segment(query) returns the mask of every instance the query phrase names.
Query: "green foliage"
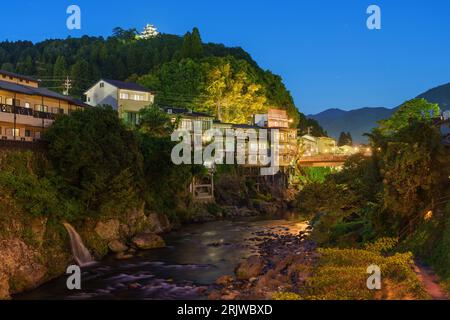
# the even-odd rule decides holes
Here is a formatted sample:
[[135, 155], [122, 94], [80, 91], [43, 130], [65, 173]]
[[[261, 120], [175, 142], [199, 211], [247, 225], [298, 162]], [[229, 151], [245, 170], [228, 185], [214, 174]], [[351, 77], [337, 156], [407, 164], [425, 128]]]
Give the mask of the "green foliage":
[[319, 243], [343, 246], [355, 246], [361, 241], [370, 240], [374, 235], [374, 229], [377, 223], [378, 201], [380, 192], [381, 182], [373, 159], [366, 159], [360, 156], [354, 156], [348, 160], [341, 171], [336, 173], [327, 175], [323, 182], [314, 182], [306, 185], [299, 193], [297, 199], [297, 205], [301, 213], [310, 216], [316, 216], [313, 220], [314, 227], [313, 236]]
[[301, 172], [300, 173], [300, 179], [304, 185], [307, 185], [313, 183], [323, 183], [328, 175], [332, 173], [333, 169], [330, 167], [312, 167], [310, 168], [302, 168]]
[[352, 146], [353, 144], [353, 140], [351, 135], [350, 132], [341, 132], [341, 133], [338, 140], [338, 146], [346, 146], [344, 145]]
[[380, 146], [374, 146], [381, 149], [379, 156], [382, 171], [384, 188], [383, 199], [384, 207], [392, 213], [401, 217], [414, 217], [421, 213], [430, 205], [430, 200], [437, 196], [441, 190], [440, 185], [445, 166], [441, 161], [440, 155], [444, 152], [443, 147], [440, 143], [440, 134], [438, 129], [427, 123], [419, 122], [399, 130], [394, 134], [385, 138]]
[[192, 32], [188, 32], [184, 35], [183, 40], [183, 42], [181, 50], [181, 57], [184, 58], [200, 59], [203, 55], [203, 46], [198, 28], [194, 28]]
[[405, 102], [390, 118], [386, 120], [380, 121], [380, 129], [383, 133], [387, 134], [391, 134], [411, 126], [412, 122], [430, 123], [433, 118], [439, 117], [440, 108], [438, 104], [434, 104], [428, 103], [425, 99], [415, 99]]
[[152, 105], [140, 110], [139, 114], [140, 118], [139, 129], [142, 132], [153, 136], [160, 137], [168, 136], [172, 133], [175, 128], [175, 123], [172, 123], [170, 116], [159, 108], [157, 105]]
[[426, 221], [422, 222], [416, 231], [411, 236], [401, 243], [400, 248], [403, 250], [410, 250], [420, 257], [426, 263], [432, 266], [439, 276], [448, 292], [450, 292], [450, 207], [450, 202], [443, 211], [441, 215]]
[[69, 219], [77, 214], [79, 210], [77, 203], [70, 198], [65, 198], [61, 192], [61, 187], [58, 180], [45, 160], [41, 155], [28, 152], [10, 152], [0, 162], [0, 189], [4, 199], [12, 199], [16, 204], [18, 209], [26, 212], [31, 215], [36, 217], [45, 216], [52, 218], [65, 218]]
[[61, 191], [66, 197], [75, 197], [81, 204], [85, 213], [99, 212], [103, 214], [115, 212], [121, 212], [137, 204], [139, 195], [142, 191], [142, 159], [139, 149], [139, 145], [134, 133], [126, 129], [118, 117], [116, 112], [109, 108], [90, 108], [58, 119], [47, 131], [45, 137], [49, 142], [49, 148], [48, 155], [57, 173], [61, 178], [61, 182], [64, 186]]
[[272, 295], [272, 300], [279, 301], [294, 301], [303, 300], [301, 296], [295, 293], [289, 292], [279, 292]]
[[[384, 299], [426, 299], [428, 297], [412, 269], [413, 262], [411, 253], [399, 254], [386, 257], [378, 253], [372, 251], [352, 249], [318, 249], [319, 258], [306, 285], [307, 292], [303, 295], [305, 299], [322, 300], [328, 299], [335, 300], [361, 300]], [[369, 266], [374, 264], [380, 267], [382, 274], [382, 287], [381, 291], [368, 289], [366, 284], [368, 276], [367, 269]]]
[[400, 239], [396, 238], [392, 238], [386, 237], [385, 238], [381, 238], [376, 240], [375, 242], [366, 244], [365, 249], [372, 252], [383, 253], [388, 252], [394, 249], [397, 245]]
[[299, 120], [298, 121], [298, 127], [301, 136], [309, 133], [313, 136], [318, 137], [327, 137], [328, 135], [326, 131], [320, 126], [319, 122], [313, 119], [307, 118], [304, 114], [300, 113], [298, 115]]

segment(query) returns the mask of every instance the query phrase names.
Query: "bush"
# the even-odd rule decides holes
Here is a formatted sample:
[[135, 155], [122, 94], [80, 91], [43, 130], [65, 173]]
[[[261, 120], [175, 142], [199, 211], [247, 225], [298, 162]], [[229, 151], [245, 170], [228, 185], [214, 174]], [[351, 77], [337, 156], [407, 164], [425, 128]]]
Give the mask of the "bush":
[[119, 118], [116, 112], [110, 108], [89, 108], [83, 111], [77, 111], [68, 116], [59, 117], [46, 133], [45, 137], [49, 142], [49, 150], [48, 155], [57, 174], [61, 178], [60, 182], [65, 185], [59, 190], [67, 197], [74, 197], [80, 202], [84, 212], [92, 214], [98, 213], [103, 214], [119, 213], [131, 207], [138, 205], [138, 200], [143, 188], [143, 171], [142, 158], [137, 140], [134, 133], [126, 128]]

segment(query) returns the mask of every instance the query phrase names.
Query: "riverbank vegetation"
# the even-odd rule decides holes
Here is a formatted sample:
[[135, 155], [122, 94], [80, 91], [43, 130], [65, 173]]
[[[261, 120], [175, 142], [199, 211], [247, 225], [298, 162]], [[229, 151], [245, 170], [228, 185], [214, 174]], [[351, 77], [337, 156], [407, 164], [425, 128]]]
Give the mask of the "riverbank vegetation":
[[[399, 243], [389, 251], [389, 257], [395, 257], [397, 253], [412, 251], [416, 259], [422, 259], [431, 265], [447, 284], [449, 280], [450, 253], [448, 241], [450, 182], [450, 151], [442, 146], [439, 130], [432, 124], [431, 119], [438, 107], [423, 100], [413, 100], [406, 103], [389, 119], [383, 122], [369, 135], [374, 156], [367, 158], [355, 156], [348, 160], [341, 171], [327, 176], [322, 182], [313, 182], [305, 186], [298, 195], [297, 202], [300, 211], [310, 217], [314, 228], [312, 237], [321, 247], [330, 248], [326, 255], [339, 255], [352, 252], [344, 250], [362, 250], [368, 244], [384, 237], [399, 238]], [[365, 256], [364, 252], [354, 251], [355, 254]], [[329, 264], [327, 258], [323, 258], [325, 265]]]

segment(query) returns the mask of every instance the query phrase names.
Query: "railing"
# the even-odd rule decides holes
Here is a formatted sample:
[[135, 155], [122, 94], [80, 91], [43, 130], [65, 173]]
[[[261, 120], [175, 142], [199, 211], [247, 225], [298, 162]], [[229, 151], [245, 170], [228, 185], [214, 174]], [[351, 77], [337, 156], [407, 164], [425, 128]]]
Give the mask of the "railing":
[[24, 107], [8, 105], [4, 104], [0, 104], [0, 112], [7, 113], [13, 113], [20, 115], [31, 116], [37, 118], [51, 120], [55, 120], [55, 114], [49, 113], [47, 112], [37, 111], [30, 108], [24, 108]]

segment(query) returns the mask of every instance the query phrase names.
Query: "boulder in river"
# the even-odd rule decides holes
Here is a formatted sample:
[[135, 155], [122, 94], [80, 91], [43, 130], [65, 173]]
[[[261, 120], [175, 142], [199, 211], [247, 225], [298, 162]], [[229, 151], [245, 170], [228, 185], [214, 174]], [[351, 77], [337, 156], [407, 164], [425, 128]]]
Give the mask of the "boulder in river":
[[120, 224], [119, 220], [115, 219], [110, 219], [110, 220], [98, 222], [95, 228], [95, 231], [99, 237], [103, 240], [111, 240], [118, 239], [119, 237]]
[[217, 279], [216, 282], [217, 285], [226, 286], [230, 284], [234, 281], [234, 278], [230, 275], [224, 275]]
[[147, 250], [156, 248], [160, 248], [165, 247], [165, 243], [163, 239], [159, 236], [155, 234], [151, 233], [144, 233], [136, 235], [132, 240], [132, 243], [139, 249], [143, 250]]
[[114, 253], [119, 253], [124, 252], [128, 250], [128, 248], [125, 244], [118, 240], [114, 240], [110, 242], [109, 242], [108, 246], [110, 250]]
[[255, 255], [250, 257], [246, 260], [240, 264], [238, 266], [235, 271], [236, 277], [239, 280], [248, 280], [252, 278], [256, 277], [262, 274], [265, 264], [263, 258]]

